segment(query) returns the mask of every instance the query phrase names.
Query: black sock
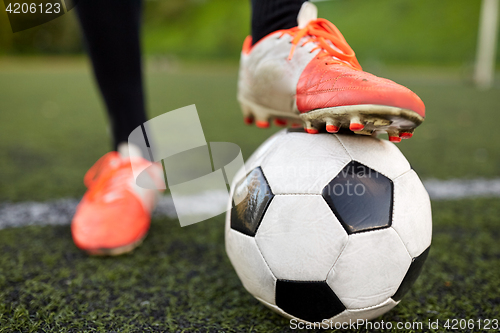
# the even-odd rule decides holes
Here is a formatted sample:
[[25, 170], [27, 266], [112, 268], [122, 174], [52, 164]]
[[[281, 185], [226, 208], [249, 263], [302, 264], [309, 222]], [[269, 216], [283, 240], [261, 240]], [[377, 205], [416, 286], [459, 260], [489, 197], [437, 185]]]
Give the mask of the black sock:
[[252, 10], [252, 40], [254, 44], [267, 35], [277, 30], [284, 29], [288, 29], [297, 26], [297, 16], [302, 4], [307, 0], [251, 0]]
[[92, 61], [96, 79], [105, 102], [111, 123], [115, 150], [120, 142], [128, 142], [128, 137], [132, 130], [146, 121], [142, 80], [142, 71], [140, 41], [140, 25], [142, 0], [84, 0], [79, 2], [76, 7], [84, 35], [88, 52]]

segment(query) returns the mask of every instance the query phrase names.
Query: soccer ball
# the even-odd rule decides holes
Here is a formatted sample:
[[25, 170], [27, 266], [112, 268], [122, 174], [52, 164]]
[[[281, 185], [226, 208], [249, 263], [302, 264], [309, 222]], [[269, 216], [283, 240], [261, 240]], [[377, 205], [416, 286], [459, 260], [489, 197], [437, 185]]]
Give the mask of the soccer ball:
[[397, 305], [419, 275], [430, 249], [432, 230], [432, 220], [429, 196], [419, 178], [398, 148], [390, 142], [360, 135], [307, 134], [299, 130], [288, 129], [277, 133], [260, 146], [234, 178], [225, 226], [226, 251], [244, 287], [263, 304], [286, 317], [308, 323], [317, 323], [326, 320], [332, 323], [374, 319]]

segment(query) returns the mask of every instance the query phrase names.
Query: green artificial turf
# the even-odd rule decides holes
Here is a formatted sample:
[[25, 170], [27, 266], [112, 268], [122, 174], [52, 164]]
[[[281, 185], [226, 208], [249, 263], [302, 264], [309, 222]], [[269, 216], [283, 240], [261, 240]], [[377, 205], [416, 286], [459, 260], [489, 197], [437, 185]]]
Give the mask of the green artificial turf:
[[[175, 220], [155, 219], [145, 243], [132, 254], [114, 258], [90, 258], [81, 252], [72, 244], [69, 227], [32, 227], [2, 230], [0, 236], [0, 332], [163, 332], [290, 332], [288, 321], [267, 309], [245, 291], [225, 255], [223, 233], [223, 217], [219, 217], [182, 229]], [[443, 326], [446, 319], [475, 319], [500, 318], [500, 229], [498, 200], [488, 199], [434, 202], [434, 236], [430, 254], [419, 279], [397, 307], [375, 321], [410, 322], [424, 322], [439, 320]], [[442, 325], [438, 331], [444, 331]]]
[[[114, 258], [90, 258], [74, 247], [68, 226], [29, 227], [0, 230], [0, 332], [146, 332], [150, 331], [199, 332], [276, 332], [287, 331], [288, 322], [263, 306], [244, 290], [224, 252], [223, 217], [219, 217], [182, 229], [176, 220], [154, 219], [150, 234], [143, 245], [132, 254]], [[57, 58], [50, 60], [29, 59], [25, 60], [0, 59], [0, 202], [33, 200], [42, 201], [63, 197], [80, 197], [84, 191], [82, 175], [109, 147], [106, 120], [92, 80], [83, 61]], [[401, 304], [376, 321], [444, 321], [449, 318], [466, 319], [500, 319], [500, 205], [498, 199], [471, 199], [461, 201], [433, 202], [434, 236], [430, 254], [421, 276]], [[422, 178], [491, 178], [500, 176], [499, 132], [496, 127], [500, 120], [500, 90], [498, 86], [489, 91], [478, 91], [461, 79], [459, 74], [436, 69], [390, 69], [379, 69], [380, 73], [408, 86], [421, 96], [427, 106], [428, 118], [412, 139], [401, 143], [399, 147]], [[242, 149], [245, 158], [277, 128], [266, 130], [244, 126], [235, 97], [236, 67], [215, 64], [174, 67], [152, 61], [146, 74], [149, 110], [152, 116], [191, 104], [197, 105], [207, 141], [225, 141], [237, 143]]]

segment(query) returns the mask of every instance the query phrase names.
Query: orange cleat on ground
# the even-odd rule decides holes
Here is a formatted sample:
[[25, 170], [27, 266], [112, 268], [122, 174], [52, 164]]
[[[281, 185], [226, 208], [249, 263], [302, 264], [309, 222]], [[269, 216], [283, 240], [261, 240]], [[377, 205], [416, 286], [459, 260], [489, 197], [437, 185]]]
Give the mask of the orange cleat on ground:
[[[128, 157], [128, 145], [122, 145], [118, 152], [107, 153], [93, 165], [84, 177], [84, 182], [88, 189], [77, 208], [71, 227], [73, 239], [77, 247], [92, 255], [119, 255], [131, 251], [141, 243], [146, 236], [150, 226], [151, 213], [156, 203], [158, 190], [144, 189], [136, 185], [132, 170], [132, 163], [136, 163], [140, 166], [149, 166], [151, 163], [140, 157]], [[161, 178], [161, 167], [153, 168], [156, 174], [151, 176]]]
[[302, 122], [306, 132], [313, 134], [325, 128], [327, 132], [336, 133], [340, 128], [348, 129], [355, 133], [369, 135], [385, 132], [391, 137], [391, 141], [396, 142], [396, 138], [410, 138], [415, 128], [421, 124], [425, 117], [425, 106], [419, 97], [409, 89], [390, 80], [378, 77], [363, 71], [355, 56], [354, 52], [335, 25], [324, 19], [317, 19], [317, 9], [311, 2], [304, 2], [298, 16], [298, 26], [290, 29], [276, 31], [265, 37], [253, 45], [251, 35], [245, 40], [241, 56], [238, 86], [238, 99], [245, 117], [255, 119], [257, 124], [269, 124], [271, 119], [289, 119], [291, 123]]

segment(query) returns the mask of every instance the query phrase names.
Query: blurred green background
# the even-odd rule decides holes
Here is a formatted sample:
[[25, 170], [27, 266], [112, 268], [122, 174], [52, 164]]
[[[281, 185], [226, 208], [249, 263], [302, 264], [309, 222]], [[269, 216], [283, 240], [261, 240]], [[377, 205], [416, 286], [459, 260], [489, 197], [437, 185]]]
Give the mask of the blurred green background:
[[[371, 66], [382, 66], [386, 64], [421, 64], [445, 66], [460, 66], [469, 70], [474, 60], [481, 0], [459, 0], [380, 0], [376, 1], [356, 0], [332, 0], [316, 2], [321, 17], [327, 18], [337, 25], [356, 52], [360, 61]], [[146, 54], [185, 59], [237, 59], [243, 39], [250, 31], [250, 10], [249, 1], [212, 0], [156, 0], [144, 2], [144, 50]], [[78, 26], [73, 13], [37, 27], [14, 34], [10, 30], [6, 14], [2, 9], [0, 13], [0, 54], [78, 54], [83, 52]], [[497, 63], [500, 62], [500, 52], [497, 52]]]

